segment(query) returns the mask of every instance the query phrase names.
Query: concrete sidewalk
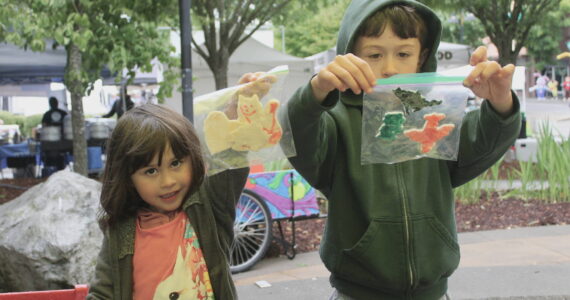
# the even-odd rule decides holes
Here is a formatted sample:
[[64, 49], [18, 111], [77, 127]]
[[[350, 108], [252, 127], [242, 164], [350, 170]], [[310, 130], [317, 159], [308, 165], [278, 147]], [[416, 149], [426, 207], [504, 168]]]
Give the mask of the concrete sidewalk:
[[[570, 225], [558, 226], [529, 227], [506, 230], [484, 231], [459, 234], [462, 258], [459, 268], [452, 276], [449, 282], [449, 293], [453, 299], [570, 299]], [[299, 300], [327, 299], [332, 292], [328, 279], [329, 272], [321, 263], [317, 252], [298, 254], [295, 259], [289, 260], [284, 257], [264, 259], [253, 267], [250, 271], [234, 275], [240, 300], [288, 300], [292, 299]], [[262, 288], [255, 284], [259, 281], [267, 281], [271, 286]]]

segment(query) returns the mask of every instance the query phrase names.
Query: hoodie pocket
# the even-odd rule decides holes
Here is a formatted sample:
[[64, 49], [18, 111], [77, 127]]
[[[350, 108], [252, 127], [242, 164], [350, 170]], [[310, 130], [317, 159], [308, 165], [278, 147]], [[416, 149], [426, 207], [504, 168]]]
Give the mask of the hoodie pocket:
[[350, 281], [376, 289], [405, 290], [408, 285], [406, 266], [404, 239], [405, 237], [401, 220], [373, 219], [365, 233], [353, 247], [342, 251], [335, 272], [338, 276]]
[[350, 281], [375, 289], [402, 291], [420, 287], [428, 287], [436, 283], [442, 278], [448, 277], [457, 268], [459, 261], [459, 247], [446, 228], [438, 221], [432, 217], [419, 216], [412, 219], [410, 238], [411, 260], [407, 258], [406, 239], [405, 227], [402, 220], [380, 219], [374, 219], [362, 237], [353, 247], [342, 251], [335, 272], [338, 276]]
[[425, 216], [419, 217], [413, 221], [413, 235], [415, 240], [413, 244], [414, 253], [413, 253], [415, 268], [415, 274], [414, 287], [430, 286], [443, 278], [449, 277], [455, 270], [458, 266], [460, 258], [460, 253], [457, 241], [453, 238], [449, 232], [436, 218]]

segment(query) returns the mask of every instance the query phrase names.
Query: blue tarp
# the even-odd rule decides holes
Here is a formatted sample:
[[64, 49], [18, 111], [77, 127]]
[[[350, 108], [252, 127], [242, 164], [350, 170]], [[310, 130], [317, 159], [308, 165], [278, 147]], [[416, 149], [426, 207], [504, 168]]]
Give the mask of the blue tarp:
[[[55, 82], [63, 82], [67, 57], [65, 49], [61, 46], [52, 50], [52, 42], [47, 42], [45, 52], [35, 52], [28, 49], [27, 50], [11, 44], [5, 43], [0, 43], [0, 85], [15, 84], [13, 85], [24, 84], [31, 84]], [[114, 78], [108, 69], [104, 69], [102, 73], [102, 78]]]

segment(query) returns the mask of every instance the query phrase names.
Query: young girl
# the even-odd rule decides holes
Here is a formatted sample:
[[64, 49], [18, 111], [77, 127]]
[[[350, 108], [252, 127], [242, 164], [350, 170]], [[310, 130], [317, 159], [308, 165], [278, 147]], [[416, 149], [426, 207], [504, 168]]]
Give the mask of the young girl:
[[101, 204], [104, 211], [100, 219], [100, 224], [105, 236], [96, 268], [96, 280], [90, 288], [88, 299], [237, 299], [228, 264], [229, 250], [233, 237], [233, 223], [235, 216], [235, 205], [245, 184], [249, 170], [245, 168], [232, 170], [205, 177], [205, 168], [199, 141], [191, 123], [181, 115], [160, 105], [147, 104], [133, 109], [124, 114], [118, 122], [107, 144], [107, 158], [102, 183]]

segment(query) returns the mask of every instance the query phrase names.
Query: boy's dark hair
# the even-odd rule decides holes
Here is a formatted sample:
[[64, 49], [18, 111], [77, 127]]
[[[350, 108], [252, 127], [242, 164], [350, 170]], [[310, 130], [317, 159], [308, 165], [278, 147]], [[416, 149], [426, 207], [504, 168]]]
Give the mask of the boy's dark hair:
[[372, 37], [378, 37], [383, 33], [387, 25], [391, 25], [391, 28], [398, 37], [403, 39], [412, 38], [416, 38], [420, 39], [421, 49], [427, 46], [427, 26], [424, 19], [416, 11], [413, 7], [405, 5], [398, 4], [394, 5], [388, 6], [378, 11], [366, 19], [366, 20], [360, 27], [357, 32], [357, 36]]
[[205, 165], [199, 140], [192, 124], [182, 115], [161, 105], [146, 104], [130, 110], [120, 118], [107, 143], [106, 156], [106, 161], [102, 179], [102, 188], [100, 200], [104, 213], [99, 217], [99, 222], [102, 228], [115, 225], [119, 221], [135, 215], [138, 209], [148, 206], [139, 196], [131, 179], [131, 175], [137, 170], [149, 164], [157, 153], [159, 166], [162, 162], [162, 155], [169, 144], [175, 157], [180, 159], [188, 157], [192, 171], [189, 195], [195, 191], [201, 184], [205, 175]]

